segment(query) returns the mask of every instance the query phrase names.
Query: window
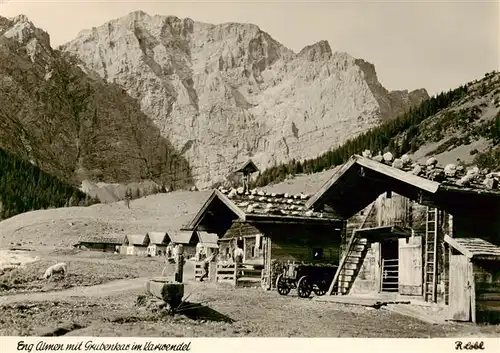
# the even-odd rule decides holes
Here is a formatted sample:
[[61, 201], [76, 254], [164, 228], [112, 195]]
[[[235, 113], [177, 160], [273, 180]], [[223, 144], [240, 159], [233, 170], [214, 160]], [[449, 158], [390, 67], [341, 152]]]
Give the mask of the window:
[[255, 246], [252, 246], [251, 249], [251, 255], [252, 257], [256, 257], [256, 250]]
[[313, 260], [319, 260], [323, 259], [323, 248], [313, 248], [312, 251], [312, 256]]

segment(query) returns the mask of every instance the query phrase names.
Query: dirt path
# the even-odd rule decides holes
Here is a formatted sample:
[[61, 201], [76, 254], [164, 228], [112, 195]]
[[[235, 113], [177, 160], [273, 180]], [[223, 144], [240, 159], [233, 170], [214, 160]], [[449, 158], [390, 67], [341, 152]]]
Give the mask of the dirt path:
[[27, 293], [8, 295], [0, 297], [0, 305], [12, 304], [13, 303], [25, 301], [46, 301], [59, 300], [74, 297], [104, 297], [116, 294], [122, 294], [126, 292], [140, 291], [144, 291], [146, 282], [149, 277], [139, 277], [141, 278], [128, 279], [112, 281], [107, 283], [93, 286], [81, 287], [75, 287], [65, 290], [48, 292], [32, 293]]

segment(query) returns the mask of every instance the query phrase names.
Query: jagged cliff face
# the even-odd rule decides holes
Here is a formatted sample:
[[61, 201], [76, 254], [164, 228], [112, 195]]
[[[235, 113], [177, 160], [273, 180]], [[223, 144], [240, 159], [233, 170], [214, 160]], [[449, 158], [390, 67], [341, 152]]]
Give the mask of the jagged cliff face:
[[198, 185], [204, 187], [221, 180], [241, 162], [250, 157], [262, 168], [281, 161], [314, 157], [377, 124], [383, 119], [391, 119], [408, 107], [428, 97], [424, 90], [409, 93], [405, 91], [388, 92], [378, 81], [373, 65], [356, 59], [345, 53], [333, 53], [328, 43], [322, 41], [305, 48], [297, 54], [286, 48], [254, 25], [236, 24], [211, 25], [174, 17], [150, 16], [142, 12], [135, 12], [125, 17], [111, 21], [100, 27], [81, 32], [76, 39], [62, 46], [60, 50], [75, 55], [90, 72], [95, 72], [107, 81], [123, 87], [129, 95], [140, 102], [140, 108], [154, 123], [163, 137], [171, 141], [176, 150], [188, 160]]
[[322, 41], [307, 47], [295, 54], [254, 25], [236, 24], [211, 25], [174, 17], [150, 16], [142, 12], [136, 12], [96, 28], [81, 32], [76, 39], [62, 46], [61, 50], [75, 54], [90, 68], [107, 80], [123, 86], [130, 95], [140, 100], [142, 110], [152, 118], [161, 131], [189, 161], [199, 186], [207, 186], [222, 179], [239, 163], [250, 157], [262, 168], [281, 161], [314, 157], [352, 136], [378, 124], [380, 120], [392, 118], [408, 107], [428, 97], [426, 91], [390, 93], [379, 84], [373, 65], [354, 58], [345, 53], [333, 53], [328, 43]]
[[48, 34], [37, 28], [23, 15], [12, 19], [0, 18], [0, 146], [37, 165], [42, 169], [65, 180], [78, 184], [85, 179], [107, 182], [126, 182], [150, 179], [168, 186], [183, 187], [191, 183], [188, 163], [178, 155], [168, 140], [162, 137], [157, 127], [141, 110], [139, 104], [118, 86], [106, 82], [97, 75], [90, 76], [62, 53], [51, 48]]

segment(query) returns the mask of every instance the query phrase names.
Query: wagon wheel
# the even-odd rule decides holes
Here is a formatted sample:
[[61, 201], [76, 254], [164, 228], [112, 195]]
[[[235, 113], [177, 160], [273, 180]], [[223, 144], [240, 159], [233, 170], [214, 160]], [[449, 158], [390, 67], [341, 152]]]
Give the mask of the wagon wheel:
[[297, 290], [299, 297], [304, 298], [305, 298], [309, 297], [312, 291], [312, 286], [307, 276], [302, 276], [299, 280], [297, 286]]
[[283, 274], [280, 274], [277, 279], [276, 285], [278, 293], [281, 295], [287, 295], [290, 291], [291, 289], [287, 281], [284, 277]]
[[322, 295], [326, 294], [326, 293], [328, 289], [328, 285], [327, 281], [323, 279], [316, 284], [316, 288], [313, 289], [314, 293], [318, 296], [322, 296]]

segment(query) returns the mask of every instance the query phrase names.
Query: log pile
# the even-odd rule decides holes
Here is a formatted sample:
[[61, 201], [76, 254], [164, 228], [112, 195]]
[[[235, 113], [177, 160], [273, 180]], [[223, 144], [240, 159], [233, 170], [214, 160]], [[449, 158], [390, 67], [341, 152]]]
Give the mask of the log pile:
[[464, 168], [463, 166], [453, 164], [449, 164], [443, 167], [438, 166], [438, 162], [436, 158], [432, 157], [428, 158], [425, 164], [420, 164], [412, 161], [408, 155], [404, 155], [398, 158], [394, 158], [390, 152], [383, 154], [379, 153], [378, 155], [372, 157], [371, 151], [366, 150], [361, 154], [365, 157], [418, 176], [447, 185], [465, 188], [469, 188], [481, 190], [487, 190], [500, 192], [500, 172], [492, 172], [486, 169], [481, 170], [477, 167]]
[[247, 214], [252, 214], [275, 215], [300, 217], [321, 218], [334, 218], [333, 214], [322, 212], [316, 212], [312, 210], [308, 210], [305, 205], [311, 195], [305, 194], [272, 193], [257, 189], [253, 189], [245, 193], [243, 187], [235, 189], [229, 189], [221, 187], [218, 190], [225, 195]]

